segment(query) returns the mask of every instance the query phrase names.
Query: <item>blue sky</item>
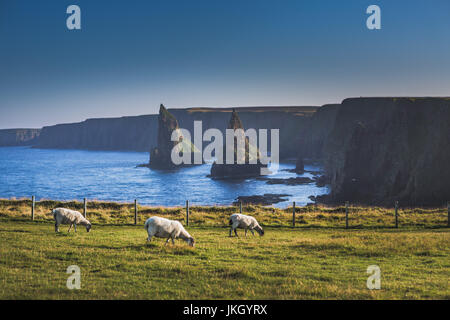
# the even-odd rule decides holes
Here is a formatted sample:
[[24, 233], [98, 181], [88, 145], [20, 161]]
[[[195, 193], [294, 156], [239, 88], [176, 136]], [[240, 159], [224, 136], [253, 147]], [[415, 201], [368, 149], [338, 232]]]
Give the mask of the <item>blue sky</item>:
[[[419, 1], [403, 0], [390, 1], [364, 0], [327, 1], [275, 0], [119, 0], [115, 1], [87, 0], [0, 0], [0, 128], [37, 127], [58, 123], [79, 121], [94, 117], [107, 117], [156, 113], [161, 102], [170, 107], [214, 106], [218, 107], [268, 105], [319, 105], [340, 101], [349, 96], [450, 96], [450, 0]], [[71, 31], [66, 28], [66, 7], [75, 3], [81, 7], [82, 30]], [[374, 31], [366, 29], [366, 7], [374, 3], [381, 7], [382, 29]]]

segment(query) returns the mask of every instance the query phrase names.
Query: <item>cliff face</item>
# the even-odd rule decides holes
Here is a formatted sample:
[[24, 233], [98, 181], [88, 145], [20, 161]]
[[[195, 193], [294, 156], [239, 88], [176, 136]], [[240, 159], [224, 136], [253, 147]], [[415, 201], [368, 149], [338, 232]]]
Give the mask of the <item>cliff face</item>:
[[100, 150], [112, 150], [135, 151], [148, 152], [152, 146], [156, 146], [157, 130], [157, 115], [147, 115], [141, 116], [116, 118], [90, 119], [79, 123], [61, 124], [42, 128], [41, 134], [35, 147], [40, 148], [71, 149]]
[[[251, 145], [248, 138], [244, 136], [242, 130], [242, 134], [239, 138], [244, 140], [242, 147], [238, 143], [238, 137], [234, 137], [234, 142], [232, 151], [233, 153], [233, 164], [228, 164], [226, 159], [227, 149], [232, 147], [230, 146], [224, 145], [223, 150], [223, 163], [219, 164], [217, 161], [213, 163], [211, 170], [211, 177], [216, 178], [240, 178], [254, 176], [260, 176], [262, 165], [259, 160], [260, 156], [259, 151], [256, 146]], [[241, 121], [235, 110], [233, 109], [227, 129], [235, 130], [240, 129], [245, 130]], [[250, 164], [251, 160], [256, 160], [257, 164]], [[224, 138], [224, 143], [225, 145], [226, 138]]]
[[[80, 123], [62, 124], [42, 128], [41, 135], [36, 144], [36, 148], [76, 149], [97, 150], [115, 150], [147, 152], [157, 146], [158, 124], [158, 115], [145, 115], [141, 116], [116, 118], [90, 119]], [[264, 129], [280, 129], [280, 158], [296, 157], [298, 148], [298, 131], [309, 122], [308, 121], [317, 109], [317, 107], [246, 107], [236, 109], [245, 128]], [[194, 120], [201, 120], [205, 131], [210, 128], [218, 128], [224, 135], [232, 110], [229, 108], [191, 108], [187, 109], [167, 109], [177, 120], [180, 128], [185, 128], [193, 134]], [[268, 147], [270, 151], [270, 139]]]
[[298, 159], [307, 158], [321, 160], [325, 157], [324, 148], [330, 134], [334, 127], [337, 113], [340, 105], [338, 104], [329, 104], [321, 107], [314, 113], [310, 120], [305, 125], [300, 127], [298, 138]]
[[19, 146], [29, 146], [35, 144], [37, 139], [39, 136], [41, 129], [5, 129], [0, 131], [0, 147]]
[[325, 161], [325, 171], [331, 183], [331, 192], [329, 199], [333, 202], [356, 201], [368, 204], [381, 204], [392, 205], [394, 200], [399, 200], [404, 205], [441, 205], [450, 199], [450, 98], [355, 98], [344, 100], [338, 109], [334, 127], [329, 135], [324, 147]]

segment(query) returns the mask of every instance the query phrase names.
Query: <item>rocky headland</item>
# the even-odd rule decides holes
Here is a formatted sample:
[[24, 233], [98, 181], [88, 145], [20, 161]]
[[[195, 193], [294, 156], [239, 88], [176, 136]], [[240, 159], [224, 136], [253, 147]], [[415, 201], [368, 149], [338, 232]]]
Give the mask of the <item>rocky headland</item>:
[[346, 201], [371, 205], [381, 205], [392, 206], [397, 199], [404, 206], [444, 206], [450, 197], [450, 98], [393, 98], [355, 98], [345, 99], [340, 105], [331, 107], [334, 110], [326, 110], [327, 116], [317, 112], [312, 119], [314, 123], [321, 123], [327, 126], [316, 129], [318, 134], [313, 138], [305, 138], [299, 149], [299, 154], [313, 155], [324, 160], [325, 176], [320, 179], [321, 183], [329, 183], [332, 191], [329, 195], [315, 198], [320, 202], [339, 203]]

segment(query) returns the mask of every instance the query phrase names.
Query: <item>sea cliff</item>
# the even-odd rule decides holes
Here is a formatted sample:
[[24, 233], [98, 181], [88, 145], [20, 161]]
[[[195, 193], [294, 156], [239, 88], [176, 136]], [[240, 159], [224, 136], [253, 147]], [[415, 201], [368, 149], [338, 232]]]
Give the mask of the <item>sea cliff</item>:
[[39, 129], [4, 129], [0, 131], [0, 147], [21, 146], [29, 146], [35, 144], [38, 137], [39, 137], [41, 130]]
[[325, 173], [331, 187], [331, 194], [323, 199], [330, 202], [350, 201], [371, 204], [392, 205], [397, 199], [403, 205], [444, 205], [450, 198], [450, 98], [428, 98], [357, 98], [345, 99], [338, 108], [333, 127], [324, 143], [323, 150]]

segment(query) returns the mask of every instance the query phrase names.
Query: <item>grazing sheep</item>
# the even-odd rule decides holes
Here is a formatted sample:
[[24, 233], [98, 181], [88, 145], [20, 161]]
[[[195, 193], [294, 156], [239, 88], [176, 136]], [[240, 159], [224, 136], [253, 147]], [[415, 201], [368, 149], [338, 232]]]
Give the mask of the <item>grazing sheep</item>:
[[52, 210], [55, 221], [55, 232], [59, 232], [59, 224], [70, 224], [68, 231], [69, 233], [73, 224], [76, 233], [76, 228], [77, 224], [86, 226], [87, 232], [90, 232], [91, 227], [91, 223], [85, 218], [83, 216], [80, 212], [64, 208], [56, 208]]
[[155, 216], [146, 220], [144, 227], [148, 231], [148, 236], [147, 241], [150, 241], [153, 236], [161, 238], [167, 238], [165, 245], [167, 244], [171, 238], [172, 244], [174, 244], [174, 239], [180, 238], [186, 241], [190, 246], [194, 247], [194, 238], [187, 232], [179, 221], [175, 221]]
[[247, 215], [239, 214], [232, 214], [229, 220], [230, 227], [231, 226], [229, 234], [230, 238], [232, 235], [232, 231], [234, 230], [235, 235], [238, 236], [236, 228], [240, 228], [245, 230], [245, 237], [247, 234], [247, 232], [249, 229], [254, 236], [254, 234], [253, 230], [255, 230], [259, 233], [260, 237], [264, 235], [264, 231], [255, 218]]

